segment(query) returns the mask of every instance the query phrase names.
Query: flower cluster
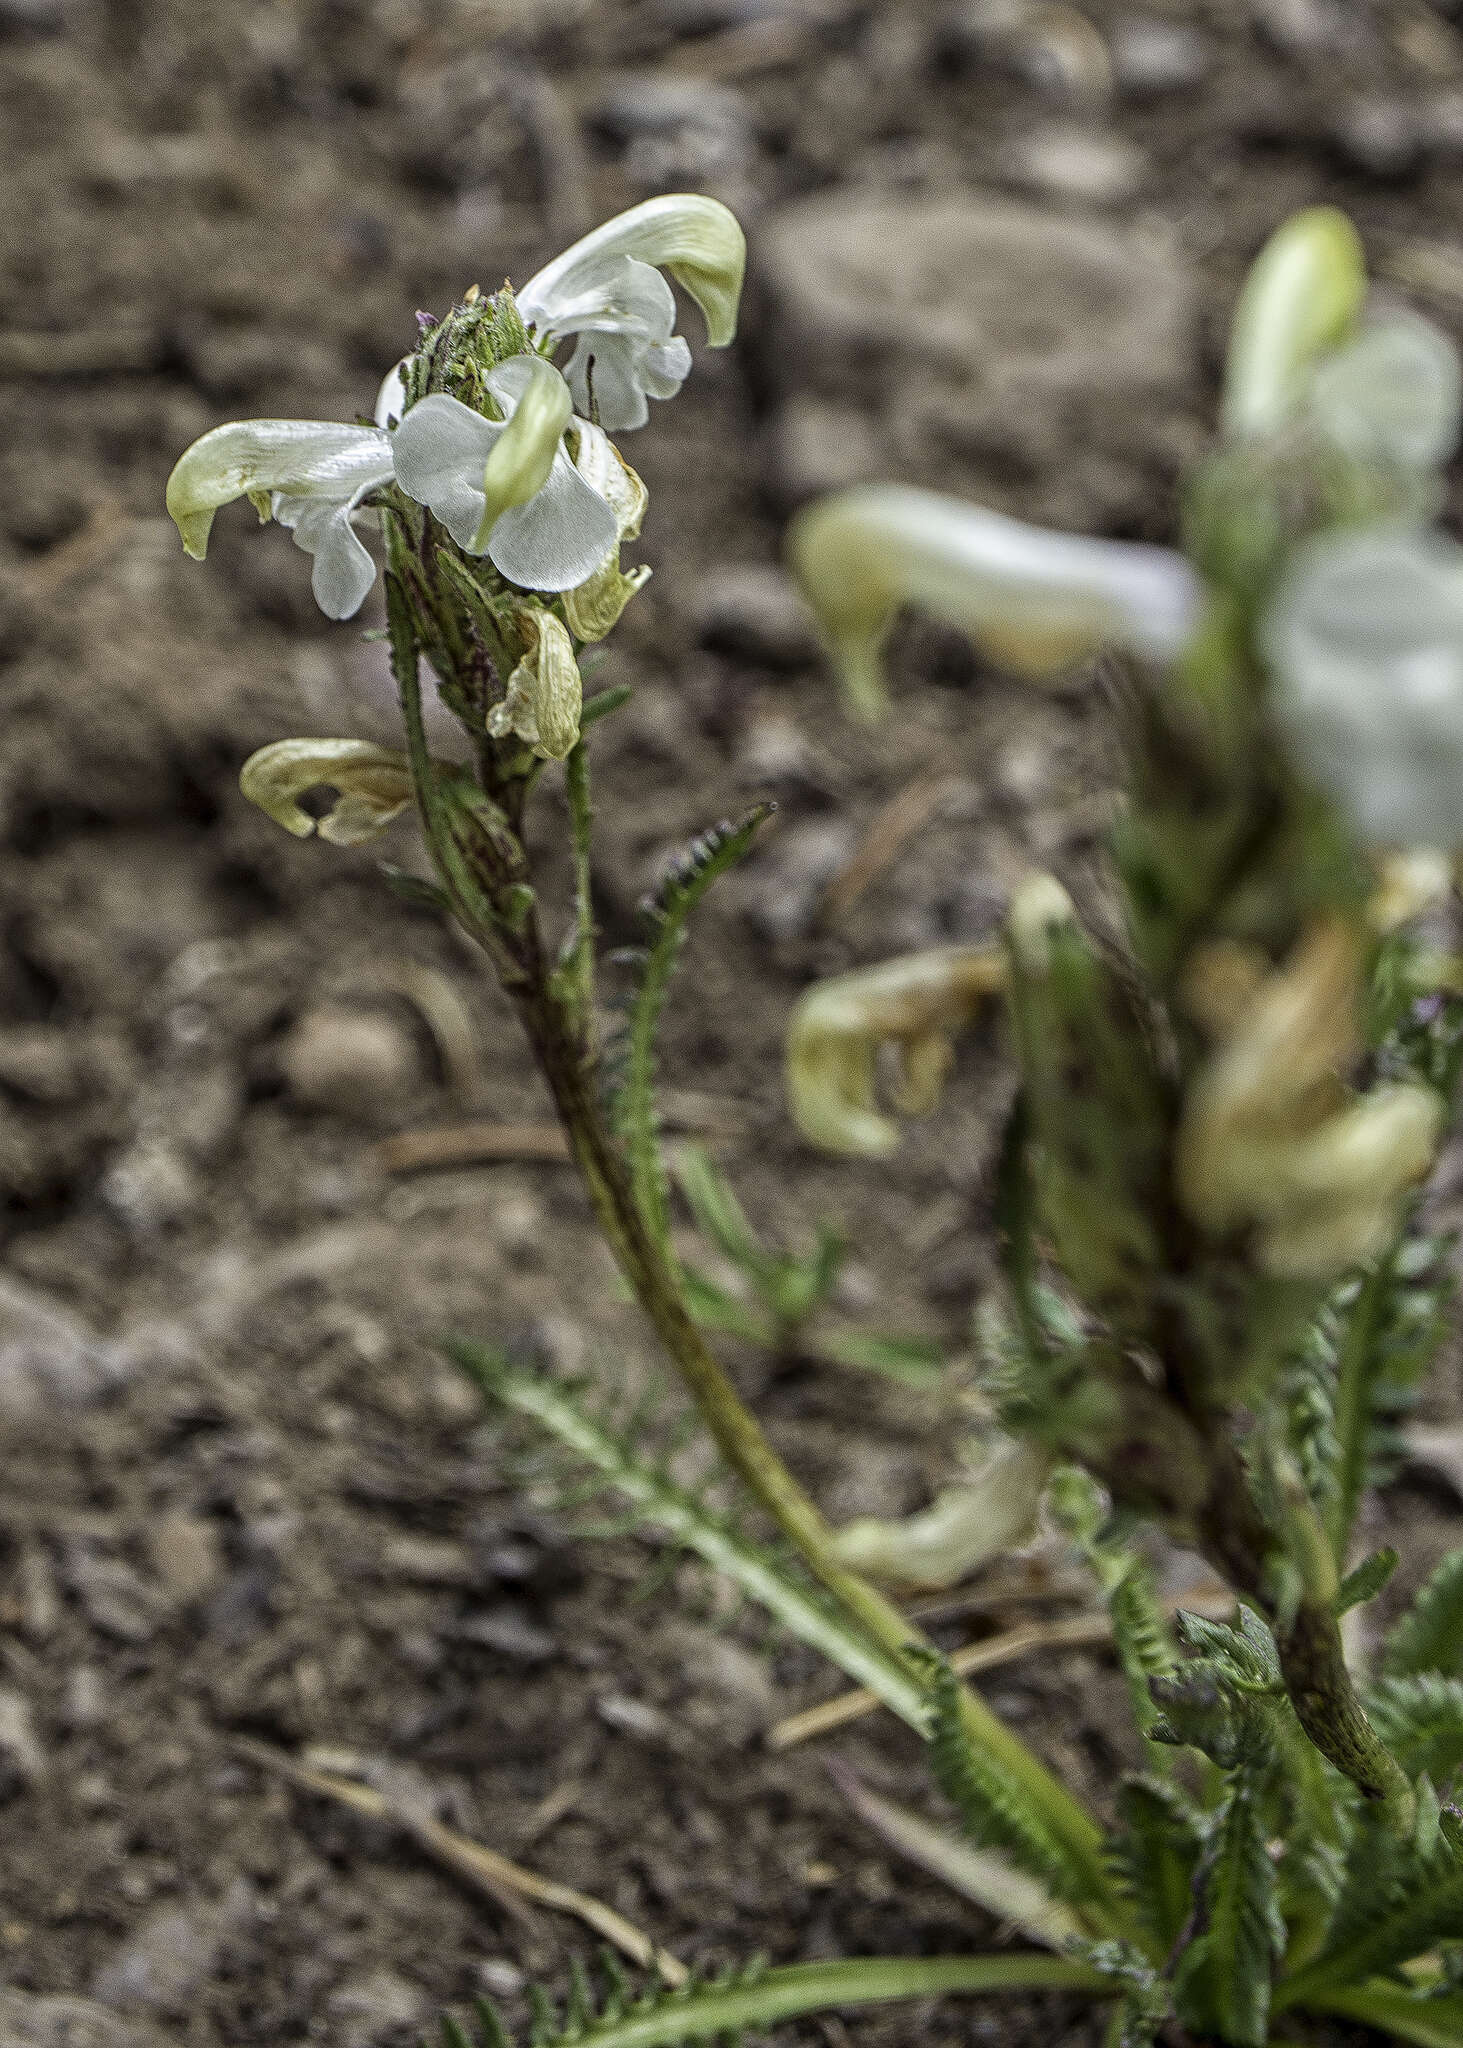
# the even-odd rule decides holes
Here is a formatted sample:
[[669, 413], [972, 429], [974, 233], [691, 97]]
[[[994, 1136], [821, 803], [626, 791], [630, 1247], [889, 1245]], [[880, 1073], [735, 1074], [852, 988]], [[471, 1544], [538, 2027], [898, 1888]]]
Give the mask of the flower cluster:
[[[166, 502], [189, 554], [202, 560], [216, 510], [246, 494], [264, 519], [274, 518], [313, 559], [312, 588], [322, 611], [336, 620], [354, 616], [373, 587], [376, 566], [353, 526], [357, 514], [393, 488], [432, 513], [466, 555], [485, 557], [504, 580], [528, 592], [580, 593], [579, 637], [598, 637], [642, 578], [618, 573], [618, 544], [638, 530], [644, 491], [604, 434], [644, 424], [650, 399], [674, 396], [690, 367], [689, 346], [671, 332], [676, 306], [662, 269], [682, 284], [703, 310], [712, 347], [731, 340], [745, 259], [742, 231], [725, 206], [697, 195], [669, 195], [647, 201], [592, 232], [539, 272], [516, 296], [505, 289], [493, 302], [497, 333], [511, 332], [514, 344], [477, 377], [470, 404], [442, 389], [422, 389], [411, 358], [385, 377], [372, 425], [259, 419], [220, 426], [188, 448], [170, 475]], [[549, 358], [570, 337], [576, 344], [563, 375]]]

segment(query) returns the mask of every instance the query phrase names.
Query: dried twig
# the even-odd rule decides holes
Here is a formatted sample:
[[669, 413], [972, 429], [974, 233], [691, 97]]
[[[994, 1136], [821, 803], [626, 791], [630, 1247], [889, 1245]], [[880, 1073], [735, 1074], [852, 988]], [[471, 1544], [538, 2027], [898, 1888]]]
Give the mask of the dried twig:
[[821, 910], [825, 919], [832, 920], [844, 915], [892, 863], [908, 840], [935, 816], [961, 785], [960, 778], [921, 776], [906, 786], [880, 808], [852, 856], [833, 877], [823, 895]]
[[[954, 1651], [948, 1661], [955, 1671], [964, 1677], [1013, 1661], [1039, 1650], [1063, 1647], [1084, 1647], [1105, 1644], [1112, 1640], [1112, 1625], [1106, 1614], [1091, 1614], [1019, 1626]], [[877, 1696], [861, 1687], [777, 1721], [766, 1732], [767, 1747], [780, 1750], [825, 1733], [872, 1712], [881, 1704]], [[1170, 1597], [1163, 1603], [1170, 1612], [1181, 1607], [1203, 1615], [1226, 1615], [1233, 1609], [1233, 1596], [1226, 1591], [1207, 1589]]]
[[621, 1915], [598, 1899], [536, 1874], [405, 1804], [355, 1780], [308, 1768], [267, 1745], [247, 1737], [235, 1737], [230, 1745], [237, 1753], [298, 1788], [335, 1801], [367, 1817], [397, 1826], [434, 1860], [508, 1911], [521, 1916], [523, 1899], [577, 1917], [642, 1969], [654, 1966], [666, 1983], [675, 1986], [687, 1981], [687, 1968]]
[[473, 1121], [434, 1129], [400, 1132], [373, 1147], [373, 1159], [382, 1171], [392, 1173], [511, 1160], [564, 1161], [569, 1157], [567, 1143], [558, 1124]]

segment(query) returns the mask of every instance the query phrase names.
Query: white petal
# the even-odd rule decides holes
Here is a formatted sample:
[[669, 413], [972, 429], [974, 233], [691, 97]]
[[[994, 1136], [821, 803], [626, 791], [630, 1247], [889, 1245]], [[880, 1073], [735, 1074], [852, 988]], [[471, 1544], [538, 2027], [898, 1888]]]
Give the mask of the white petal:
[[1405, 310], [1369, 326], [1354, 340], [1321, 362], [1315, 373], [1310, 394], [1311, 410], [1327, 434], [1351, 454], [1426, 471], [1442, 466], [1455, 450], [1458, 440], [1462, 378], [1457, 348], [1436, 326]]
[[381, 429], [296, 420], [258, 420], [228, 424], [212, 430], [189, 448], [174, 467], [167, 486], [167, 508], [179, 529], [187, 553], [203, 559], [215, 510], [241, 496], [275, 492], [342, 501], [391, 478], [393, 465], [389, 438]]
[[502, 423], [489, 421], [453, 397], [439, 393], [426, 396], [410, 409], [391, 438], [397, 480], [410, 497], [429, 508], [463, 549], [472, 548], [485, 510], [483, 478], [489, 456], [503, 430]]
[[326, 616], [339, 620], [354, 616], [374, 585], [377, 565], [351, 525], [352, 503], [334, 505], [317, 500], [279, 498], [275, 518], [293, 529], [295, 544], [313, 556], [312, 589], [320, 609]]
[[797, 516], [788, 538], [792, 565], [832, 641], [851, 694], [867, 716], [878, 712], [883, 695], [877, 660], [880, 643], [900, 604], [917, 603], [977, 637], [1003, 663], [1031, 676], [1057, 672], [1104, 644], [1119, 645], [1157, 662], [1171, 660], [1185, 647], [1197, 621], [1202, 585], [1183, 557], [1159, 547], [1053, 533], [941, 494], [912, 487], [879, 485], [856, 488], [819, 501]]
[[386, 429], [393, 420], [398, 422], [404, 417], [406, 409], [406, 387], [404, 375], [407, 359], [402, 359], [384, 378], [379, 389], [373, 415], [378, 427]]
[[636, 367], [635, 343], [622, 336], [602, 332], [581, 337], [564, 371], [578, 411], [584, 415], [597, 414], [602, 425], [611, 432], [627, 431], [643, 426], [648, 418], [648, 405]]
[[1301, 552], [1261, 625], [1261, 646], [1275, 678], [1274, 710], [1302, 768], [1336, 799], [1361, 835], [1376, 843], [1463, 845], [1463, 548], [1437, 534], [1399, 528], [1372, 528], [1323, 536]]
[[[584, 582], [618, 546], [616, 515], [610, 506], [578, 473], [561, 446], [545, 486], [530, 501], [504, 512], [492, 529], [486, 552], [503, 577], [523, 588], [544, 591], [568, 590]], [[420, 404], [408, 416], [408, 422], [421, 409]]]
[[623, 332], [655, 341], [669, 338], [675, 321], [675, 300], [670, 288], [656, 269], [625, 254], [598, 253], [568, 274], [547, 302], [528, 309], [519, 300], [519, 309], [526, 321], [539, 332], [556, 337], [584, 331]]
[[594, 267], [606, 257], [625, 256], [670, 272], [698, 302], [706, 318], [711, 346], [724, 346], [733, 338], [745, 262], [745, 238], [733, 214], [717, 201], [696, 194], [669, 194], [645, 201], [592, 231], [539, 272], [516, 297], [526, 320], [545, 325], [554, 306], [574, 304], [583, 289], [582, 280], [596, 274]]
[[664, 342], [652, 343], [646, 347], [639, 366], [640, 381], [648, 396], [663, 400], [675, 396], [689, 373], [692, 360], [689, 346], [682, 337], [674, 336]]

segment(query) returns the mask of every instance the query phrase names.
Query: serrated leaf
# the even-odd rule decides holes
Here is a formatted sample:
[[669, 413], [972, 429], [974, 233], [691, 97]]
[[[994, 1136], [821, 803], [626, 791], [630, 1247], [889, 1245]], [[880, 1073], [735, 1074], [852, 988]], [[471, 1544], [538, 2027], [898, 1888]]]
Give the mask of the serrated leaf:
[[1384, 1668], [1393, 1677], [1428, 1672], [1449, 1676], [1463, 1676], [1463, 1546], [1447, 1553], [1415, 1598], [1411, 1607], [1391, 1631], [1384, 1654]]
[[1367, 1695], [1367, 1716], [1410, 1779], [1425, 1774], [1432, 1784], [1441, 1788], [1448, 1786], [1463, 1764], [1463, 1679], [1429, 1671], [1382, 1679]]
[[1268, 1850], [1262, 1805], [1252, 1771], [1241, 1770], [1234, 1778], [1200, 1876], [1199, 1930], [1180, 1956], [1173, 1980], [1174, 2007], [1183, 2023], [1202, 2037], [1214, 2037], [1237, 2048], [1266, 2048], [1274, 1966], [1284, 1947], [1285, 1932], [1276, 1897], [1276, 1871]]
[[1371, 1553], [1344, 1577], [1332, 1601], [1332, 1611], [1338, 1618], [1353, 1608], [1373, 1599], [1388, 1583], [1398, 1565], [1399, 1555], [1395, 1548], [1386, 1547]]
[[1158, 1953], [1166, 1955], [1177, 1940], [1193, 1911], [1195, 1878], [1203, 1848], [1203, 1823], [1189, 1799], [1167, 1779], [1145, 1776], [1125, 1778], [1116, 1799], [1121, 1827], [1111, 1840], [1108, 1855], [1121, 1887], [1133, 1903], [1145, 1928], [1153, 1935]]

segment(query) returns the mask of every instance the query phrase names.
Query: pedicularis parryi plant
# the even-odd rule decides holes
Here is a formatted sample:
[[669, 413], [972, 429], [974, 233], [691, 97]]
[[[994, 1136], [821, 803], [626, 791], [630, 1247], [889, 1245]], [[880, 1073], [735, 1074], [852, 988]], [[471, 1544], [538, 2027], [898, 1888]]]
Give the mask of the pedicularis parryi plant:
[[[1035, 874], [1014, 895], [1001, 943], [897, 960], [810, 991], [788, 1039], [791, 1106], [810, 1139], [856, 1155], [888, 1152], [899, 1128], [876, 1098], [877, 1053], [894, 1048], [902, 1112], [934, 1102], [961, 1022], [1002, 996], [1020, 1079], [996, 1174], [1003, 1297], [980, 1314], [990, 1394], [1009, 1446], [940, 1508], [945, 1568], [981, 1555], [1023, 1488], [1068, 1532], [1096, 1570], [1133, 1700], [1142, 1763], [1091, 1813], [951, 1670], [868, 1573], [905, 1576], [929, 1527], [832, 1531], [743, 1406], [703, 1332], [718, 1323], [784, 1343], [817, 1321], [840, 1256], [827, 1232], [808, 1257], [769, 1251], [714, 1168], [693, 1153], [678, 1168], [695, 1218], [749, 1282], [740, 1304], [675, 1254], [654, 1103], [655, 1027], [691, 909], [755, 836], [762, 810], [697, 840], [648, 904], [633, 996], [604, 1031], [591, 903], [590, 729], [625, 693], [582, 698], [578, 651], [607, 634], [648, 573], [620, 565], [647, 495], [607, 434], [639, 426], [690, 369], [666, 272], [700, 304], [714, 347], [732, 338], [743, 268], [742, 233], [718, 203], [673, 195], [641, 205], [585, 238], [518, 292], [468, 293], [385, 379], [373, 426], [263, 420], [219, 427], [178, 461], [167, 497], [189, 553], [202, 557], [215, 509], [244, 494], [312, 556], [315, 595], [332, 618], [356, 613], [377, 573], [354, 522], [379, 520], [403, 749], [332, 738], [281, 739], [245, 765], [243, 790], [291, 832], [352, 845], [414, 808], [434, 878], [390, 877], [456, 919], [490, 961], [553, 1095], [600, 1227], [727, 1465], [779, 1532], [774, 1548], [752, 1540], [572, 1388], [464, 1340], [453, 1351], [491, 1396], [548, 1429], [642, 1517], [700, 1554], [875, 1694], [921, 1736], [960, 1833], [864, 1798], [885, 1833], [1037, 1944], [996, 1954], [848, 1959], [591, 1998], [582, 1982], [535, 2039], [647, 2048], [877, 1999], [1052, 1987], [1112, 2001], [1112, 2040], [1191, 2039], [1248, 2048], [1338, 2016], [1428, 2048], [1463, 2042], [1463, 1816], [1447, 1801], [1463, 1764], [1463, 1550], [1439, 1567], [1367, 1669], [1348, 1665], [1340, 1619], [1379, 1591], [1396, 1557], [1354, 1555], [1353, 1528], [1395, 1415], [1440, 1337], [1449, 1251], [1416, 1222], [1452, 1102], [1463, 1043], [1463, 965], [1435, 940], [1463, 830], [1463, 550], [1432, 527], [1459, 424], [1459, 363], [1450, 342], [1413, 314], [1372, 305], [1354, 231], [1328, 210], [1293, 219], [1263, 251], [1238, 304], [1216, 443], [1186, 483], [1182, 552], [1048, 534], [929, 492], [873, 486], [812, 505], [794, 524], [790, 553], [859, 714], [882, 710], [881, 641], [902, 604], [926, 604], [969, 631], [996, 663], [1039, 678], [1115, 649], [1126, 783], [1094, 938], [1054, 879]], [[1230, 1620], [1165, 1615], [1134, 1539], [1145, 1519], [1205, 1556], [1236, 1596]], [[576, 890], [554, 938], [522, 826], [547, 762], [563, 762]], [[422, 704], [429, 688], [468, 737], [467, 763], [433, 758]]]

